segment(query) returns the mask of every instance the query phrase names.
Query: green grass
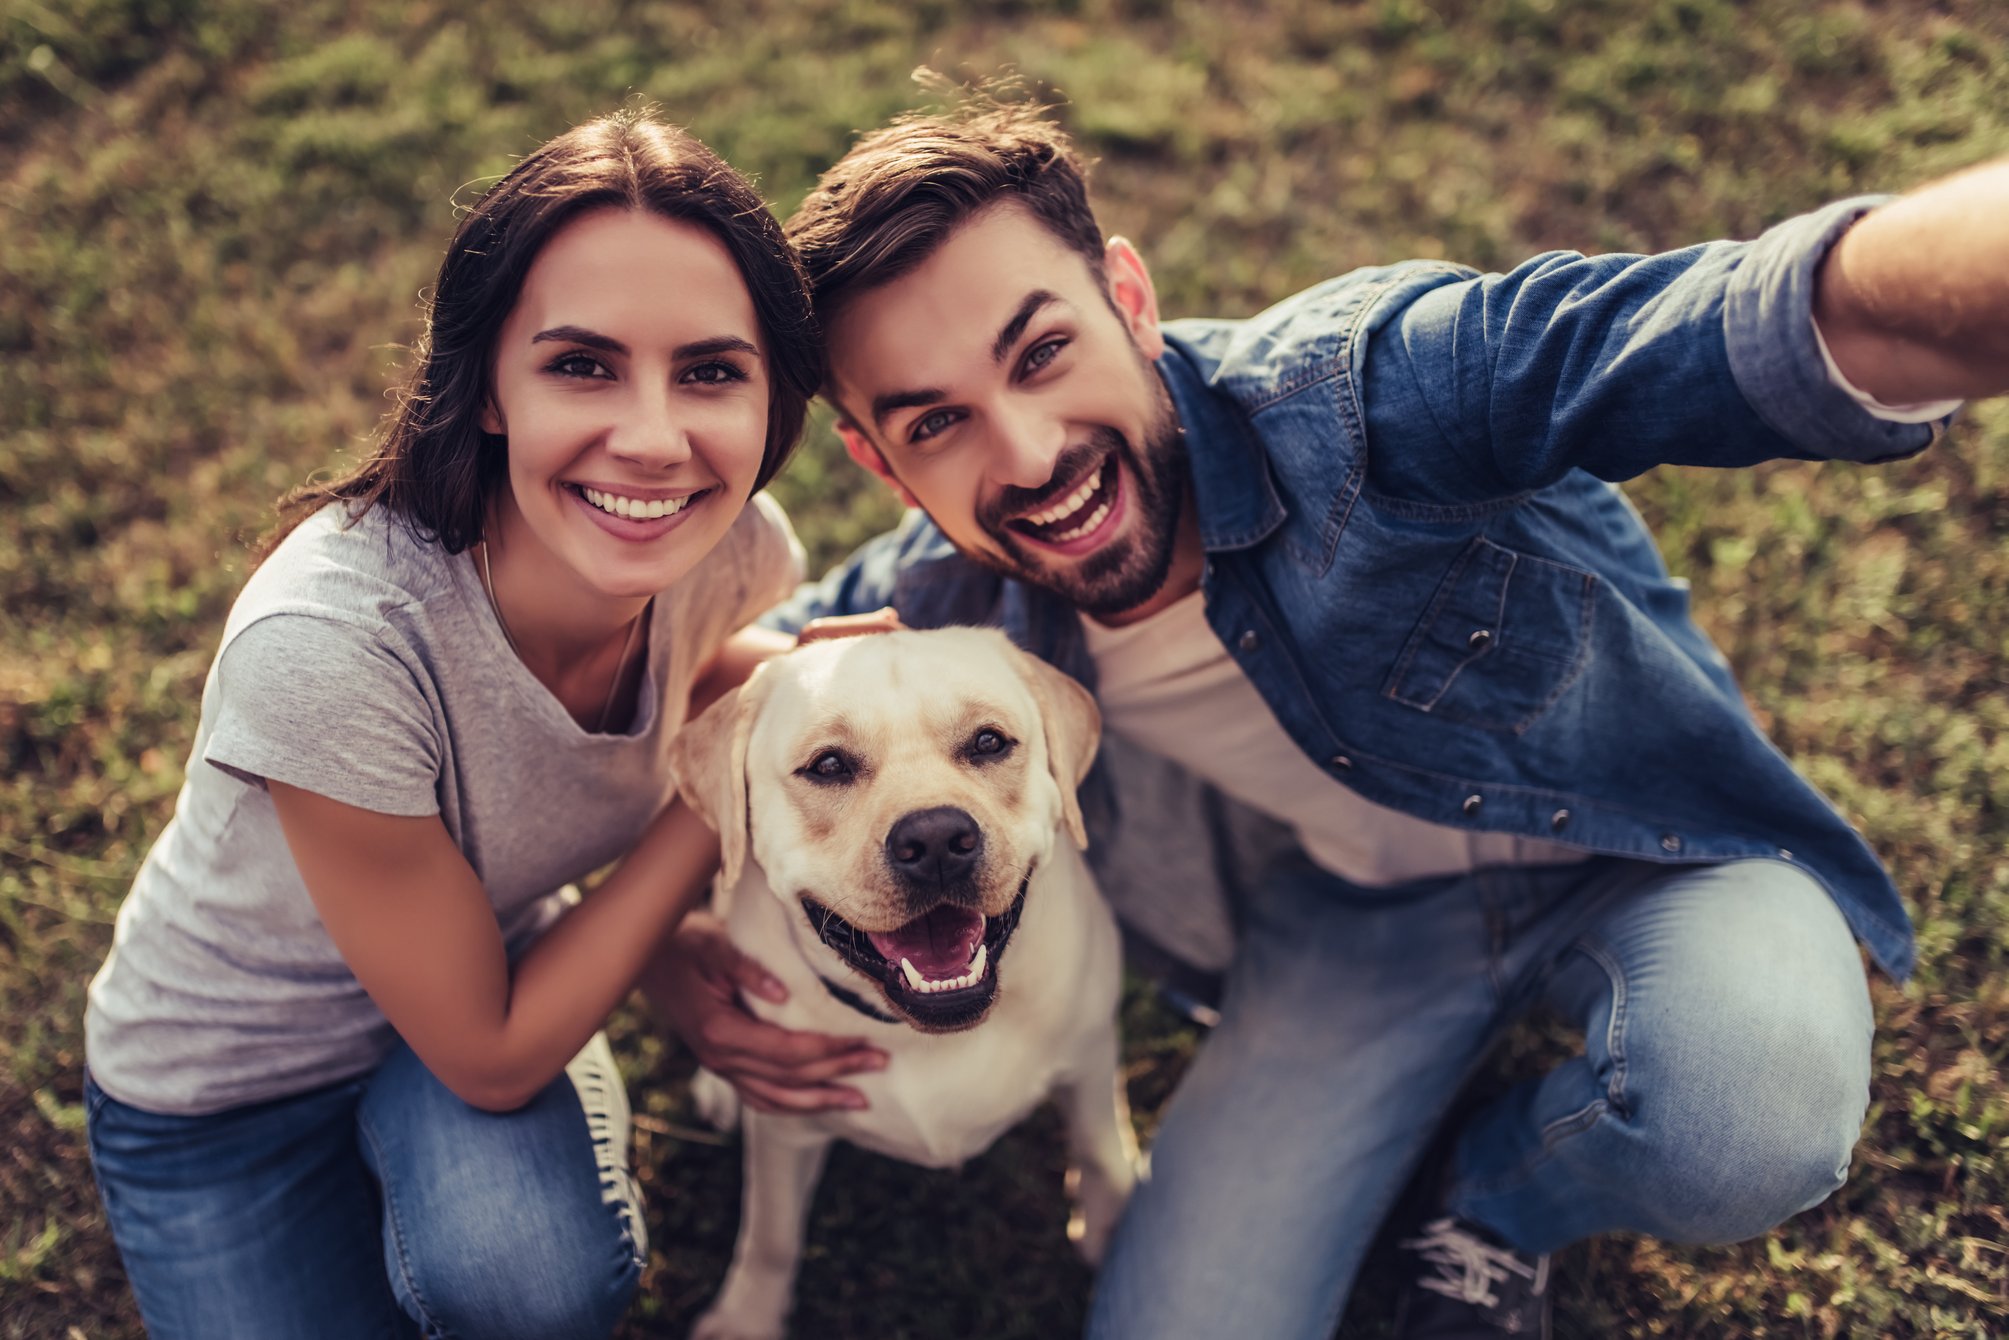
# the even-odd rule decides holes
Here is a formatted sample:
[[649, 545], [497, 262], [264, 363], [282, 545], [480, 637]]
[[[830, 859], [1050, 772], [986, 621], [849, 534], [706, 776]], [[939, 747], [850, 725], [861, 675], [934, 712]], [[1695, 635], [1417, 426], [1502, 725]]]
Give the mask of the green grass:
[[[489, 4], [474, 18], [428, 0], [0, 1], [0, 1018], [0, 1339], [139, 1334], [81, 1152], [82, 998], [130, 875], [174, 803], [208, 658], [276, 493], [357, 449], [371, 430], [463, 188], [633, 90], [657, 98], [789, 207], [852, 135], [912, 101], [915, 63], [986, 73], [1008, 63], [1074, 100], [1064, 115], [1095, 154], [1104, 218], [1152, 259], [1169, 313], [1243, 313], [1353, 265], [1430, 254], [1496, 267], [1549, 247], [1647, 249], [1740, 234], [1847, 192], [1900, 188], [2009, 148], [2009, 18], [1995, 0], [1892, 0], [1874, 5], [1714, 0], [1290, 0], [983, 0]], [[1859, 824], [1895, 872], [1920, 924], [1921, 969], [1905, 989], [1880, 981], [1874, 1106], [1848, 1187], [1760, 1242], [1701, 1251], [1615, 1238], [1566, 1252], [1560, 1336], [1986, 1336], [2009, 1331], [2009, 863], [2009, 411], [1990, 405], [1926, 456], [1883, 470], [1785, 465], [1732, 475], [1663, 470], [1630, 486], [1777, 741]], [[839, 1156], [819, 1196], [802, 1283], [801, 1335], [1058, 1337], [1077, 1325], [1089, 1279], [1063, 1243], [1058, 1146], [1051, 1121], [1035, 1123], [956, 1176]], [[636, 1094], [655, 1253], [624, 1337], [679, 1336], [722, 1274], [737, 1210], [734, 1150], [690, 1137], [676, 1050], [624, 1019], [618, 1045]], [[821, 422], [778, 491], [820, 565], [890, 520]], [[1193, 1040], [1140, 998], [1128, 1009], [1130, 1082], [1147, 1130]], [[1372, 1267], [1344, 1336], [1383, 1334], [1388, 1301]], [[1556, 1039], [1520, 1035], [1497, 1074], [1555, 1053]]]

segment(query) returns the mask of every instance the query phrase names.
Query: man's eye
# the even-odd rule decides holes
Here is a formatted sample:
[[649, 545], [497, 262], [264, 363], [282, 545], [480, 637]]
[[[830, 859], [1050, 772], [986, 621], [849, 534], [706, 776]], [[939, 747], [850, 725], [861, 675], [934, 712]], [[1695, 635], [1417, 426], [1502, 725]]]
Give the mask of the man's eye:
[[910, 431], [909, 440], [914, 443], [925, 441], [950, 427], [956, 420], [955, 412], [944, 409], [938, 409], [927, 414], [915, 422]]
[[804, 771], [804, 775], [817, 782], [843, 782], [853, 777], [853, 770], [848, 760], [837, 750], [826, 750], [815, 757]]
[[1009, 752], [1012, 742], [998, 730], [986, 728], [977, 732], [972, 738], [967, 746], [969, 754], [974, 758], [980, 759], [1000, 757]]
[[592, 378], [611, 378], [611, 373], [600, 360], [582, 353], [575, 352], [562, 355], [547, 365], [547, 370], [563, 377], [587, 379]]
[[746, 381], [748, 377], [743, 370], [733, 364], [721, 362], [707, 362], [695, 366], [686, 371], [682, 378], [687, 382], [704, 385], [722, 385]]
[[1025, 359], [1025, 368], [1028, 373], [1040, 371], [1054, 360], [1067, 343], [1065, 339], [1053, 339], [1038, 345], [1028, 352]]

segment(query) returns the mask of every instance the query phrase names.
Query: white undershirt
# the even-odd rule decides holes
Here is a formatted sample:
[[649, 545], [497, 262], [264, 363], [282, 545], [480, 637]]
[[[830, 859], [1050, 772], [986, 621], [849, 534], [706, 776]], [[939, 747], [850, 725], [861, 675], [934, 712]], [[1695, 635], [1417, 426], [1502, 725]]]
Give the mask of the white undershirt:
[[1184, 767], [1228, 795], [1293, 827], [1306, 852], [1321, 868], [1357, 885], [1383, 886], [1499, 865], [1561, 864], [1584, 860], [1586, 853], [1551, 843], [1434, 824], [1373, 803], [1331, 778], [1297, 748], [1207, 624], [1201, 592], [1196, 591], [1155, 614], [1125, 628], [1107, 628], [1084, 616], [1081, 623], [1098, 673], [1097, 695], [1106, 728]]

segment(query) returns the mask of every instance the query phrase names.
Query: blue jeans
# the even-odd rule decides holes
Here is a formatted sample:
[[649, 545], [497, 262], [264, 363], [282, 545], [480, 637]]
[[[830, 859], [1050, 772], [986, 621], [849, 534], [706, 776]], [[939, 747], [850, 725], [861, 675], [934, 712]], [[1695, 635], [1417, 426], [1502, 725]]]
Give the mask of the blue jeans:
[[[197, 1117], [152, 1114], [111, 1099], [85, 1075], [89, 1146], [101, 1196], [148, 1333], [155, 1340], [371, 1340], [382, 1337], [554, 1340], [608, 1336], [635, 1292], [645, 1248], [625, 1166], [626, 1097], [613, 1098], [592, 1047], [524, 1109], [498, 1116], [463, 1104], [402, 1045], [371, 1075], [293, 1097]], [[618, 1158], [607, 1153], [610, 1133], [618, 1140]]]
[[1526, 1006], [1547, 1001], [1585, 1029], [1585, 1053], [1485, 1106], [1460, 1130], [1441, 1191], [1451, 1209], [1529, 1252], [1545, 1252], [1591, 1234], [1631, 1230], [1687, 1244], [1748, 1238], [1821, 1201], [1843, 1183], [1867, 1104], [1872, 1019], [1862, 962], [1844, 919], [1818, 883], [1783, 860], [1675, 867], [1601, 859], [1582, 866], [1490, 870], [1386, 890], [1354, 888], [1298, 859], [1247, 887], [1221, 1018], [1170, 1103], [1153, 1149], [1151, 1176], [1129, 1205], [1097, 1284], [1089, 1336], [1209, 1340], [1228, 1335], [1320, 1340], [1332, 1334], [1366, 1249], [1491, 1039]]

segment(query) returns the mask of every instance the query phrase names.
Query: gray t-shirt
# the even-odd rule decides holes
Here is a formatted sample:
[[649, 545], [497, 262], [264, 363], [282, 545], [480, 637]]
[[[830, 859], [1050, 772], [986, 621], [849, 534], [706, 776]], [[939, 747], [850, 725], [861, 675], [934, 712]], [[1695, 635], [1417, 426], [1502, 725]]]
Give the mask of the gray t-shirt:
[[588, 733], [511, 652], [468, 553], [451, 557], [378, 506], [347, 530], [333, 506], [302, 523], [256, 571], [233, 607], [204, 689], [199, 727], [174, 816], [149, 853], [118, 916], [112, 951], [90, 987], [85, 1024], [88, 1064], [105, 1093], [156, 1113], [200, 1114], [302, 1092], [371, 1070], [393, 1044], [394, 1032], [331, 943], [294, 864], [263, 781], [271, 778], [374, 812], [439, 817], [483, 883], [511, 952], [518, 952], [560, 913], [555, 891], [627, 852], [672, 792], [666, 747], [681, 725], [691, 683], [726, 637], [789, 593], [801, 576], [801, 552], [780, 509], [763, 495], [747, 508], [718, 547], [656, 601], [649, 628], [647, 666], [634, 719], [612, 734]]

